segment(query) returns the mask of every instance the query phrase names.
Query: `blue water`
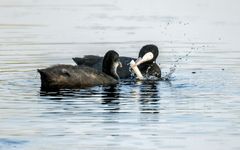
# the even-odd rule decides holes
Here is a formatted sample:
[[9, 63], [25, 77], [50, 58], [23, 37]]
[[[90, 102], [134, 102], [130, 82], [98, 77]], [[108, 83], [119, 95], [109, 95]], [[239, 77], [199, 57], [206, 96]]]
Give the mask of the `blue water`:
[[[151, 149], [192, 150], [210, 149], [215, 150], [235, 150], [240, 149], [240, 95], [239, 91], [240, 85], [239, 75], [240, 71], [239, 29], [240, 21], [238, 2], [233, 0], [211, 1], [174, 0], [168, 1], [148, 0], [105, 0], [99, 1], [67, 0], [40, 0], [14, 0], [8, 1], [0, 0], [0, 150], [8, 149], [33, 150], [43, 149], [50, 150], [68, 149], [75, 150], [83, 149], [92, 150], [107, 149], [128, 150], [132, 149], [147, 150]], [[56, 93], [45, 93], [40, 91], [40, 76], [35, 69], [47, 67], [54, 64], [73, 64], [72, 57], [81, 57], [87, 54], [102, 55], [109, 49], [115, 49], [120, 55], [135, 57], [142, 46], [150, 43], [158, 46], [160, 51], [157, 61], [160, 65], [165, 77], [172, 72], [169, 81], [143, 81], [121, 80], [119, 84], [114, 87], [96, 87], [79, 90], [63, 90]]]

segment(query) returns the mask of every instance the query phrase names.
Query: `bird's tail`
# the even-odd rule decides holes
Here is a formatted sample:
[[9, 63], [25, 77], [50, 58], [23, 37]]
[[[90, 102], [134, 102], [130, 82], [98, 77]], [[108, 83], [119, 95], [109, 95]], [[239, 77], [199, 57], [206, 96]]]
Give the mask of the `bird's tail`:
[[48, 73], [43, 69], [37, 69], [38, 73], [39, 71], [41, 82], [41, 90], [49, 89], [47, 88], [50, 86], [48, 86], [50, 82], [50, 79]]

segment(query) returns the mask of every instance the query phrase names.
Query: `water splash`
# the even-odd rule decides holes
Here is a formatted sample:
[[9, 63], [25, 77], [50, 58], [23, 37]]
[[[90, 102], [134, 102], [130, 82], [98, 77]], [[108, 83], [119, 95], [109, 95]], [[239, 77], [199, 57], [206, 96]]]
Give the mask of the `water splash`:
[[[185, 61], [187, 61], [190, 55], [193, 51], [194, 50], [196, 49], [194, 48], [192, 47], [190, 51], [189, 51], [183, 56], [178, 57], [171, 65], [171, 68], [170, 66], [169, 71], [165, 72], [162, 73], [162, 76], [160, 80], [167, 81], [173, 80], [173, 75], [175, 72], [177, 68], [177, 67], [180, 63], [180, 62], [184, 60]], [[142, 80], [159, 80], [159, 78], [155, 76], [150, 76], [149, 77], [148, 72], [150, 68], [151, 67], [149, 67], [146, 72], [146, 74]], [[131, 77], [132, 79], [135, 78], [135, 74], [134, 72], [131, 68], [130, 66], [129, 68], [130, 73], [131, 71]], [[197, 49], [199, 48], [195, 48]]]
[[169, 72], [165, 72], [163, 76], [162, 74], [162, 80], [167, 81], [168, 81], [172, 80], [173, 76], [172, 76], [175, 72], [177, 68], [177, 64], [178, 66], [180, 62], [185, 59], [185, 62], [189, 56], [193, 51], [192, 52], [193, 48], [190, 49], [192, 50], [188, 52], [183, 56], [178, 58], [173, 62], [171, 67], [169, 68]]
[[130, 63], [126, 64], [129, 66], [129, 71], [131, 74], [130, 78], [132, 79], [135, 78], [135, 74], [133, 70], [130, 65]]
[[169, 72], [165, 72], [167, 73], [160, 78], [165, 81], [169, 81], [172, 80], [172, 76], [175, 71], [176, 71], [177, 65], [175, 64], [173, 64], [173, 66], [169, 68]]

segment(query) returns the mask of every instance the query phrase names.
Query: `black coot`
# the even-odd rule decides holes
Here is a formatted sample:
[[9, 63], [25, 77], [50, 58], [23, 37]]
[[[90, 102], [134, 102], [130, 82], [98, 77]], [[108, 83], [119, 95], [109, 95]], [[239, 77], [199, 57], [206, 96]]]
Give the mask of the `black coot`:
[[116, 71], [118, 66], [122, 64], [120, 62], [118, 53], [112, 50], [110, 50], [105, 54], [102, 65], [102, 71], [97, 70], [93, 68], [91, 68], [87, 66], [83, 66], [61, 65], [57, 65], [44, 69], [38, 69], [39, 74], [40, 72], [41, 78], [41, 89], [45, 91], [49, 91], [63, 89], [68, 89], [83, 88], [95, 86], [100, 85], [112, 85], [117, 83], [119, 78], [119, 77]]
[[[160, 79], [161, 77], [161, 71], [160, 67], [156, 64], [156, 60], [158, 56], [159, 53], [158, 48], [157, 46], [150, 44], [151, 45], [146, 45], [142, 47], [139, 53], [138, 59], [133, 58], [129, 57], [120, 57], [120, 61], [122, 62], [122, 68], [117, 68], [117, 73], [121, 79], [132, 77], [131, 76], [130, 65], [130, 61], [132, 60], [136, 61], [137, 66], [138, 64], [139, 69], [144, 76], [154, 76]], [[73, 58], [73, 59], [76, 64], [80, 66], [83, 65], [92, 67], [98, 70], [101, 70], [102, 66], [102, 61], [103, 57], [92, 55], [87, 55], [82, 58], [77, 58], [79, 57]], [[151, 54], [152, 57], [143, 57], [147, 54]]]

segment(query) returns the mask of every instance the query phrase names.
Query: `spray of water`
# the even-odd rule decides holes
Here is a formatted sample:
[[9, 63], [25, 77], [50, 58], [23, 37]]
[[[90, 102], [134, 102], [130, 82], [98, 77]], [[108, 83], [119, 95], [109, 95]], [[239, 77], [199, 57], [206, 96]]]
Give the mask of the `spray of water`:
[[188, 53], [187, 51], [187, 54], [183, 56], [178, 58], [173, 62], [171, 67], [169, 68], [169, 72], [165, 72], [162, 76], [162, 80], [167, 81], [171, 80], [173, 78], [172, 74], [173, 75], [176, 70], [177, 66], [180, 62], [181, 61], [185, 58], [187, 58], [192, 52], [193, 51], [189, 51]]
[[176, 64], [172, 64], [174, 65], [169, 68], [169, 72], [166, 72], [161, 78], [162, 80], [167, 81], [171, 80], [172, 78], [173, 73], [177, 70], [176, 69], [177, 65]]
[[[190, 49], [192, 50], [188, 52], [183, 56], [179, 57], [172, 63], [171, 67], [170, 67], [168, 72], [163, 72], [162, 75], [161, 80], [165, 81], [169, 81], [173, 79], [173, 75], [175, 72], [177, 68], [177, 64], [178, 66], [179, 64], [182, 60], [187, 60], [187, 59], [192, 52], [193, 48]], [[160, 79], [155, 76], [144, 76], [144, 79], [142, 80], [158, 80]], [[130, 66], [129, 69], [130, 73], [131, 71], [131, 77], [134, 78], [135, 76], [135, 74], [131, 68]], [[151, 68], [148, 68], [146, 74], [148, 74], [148, 70]]]

